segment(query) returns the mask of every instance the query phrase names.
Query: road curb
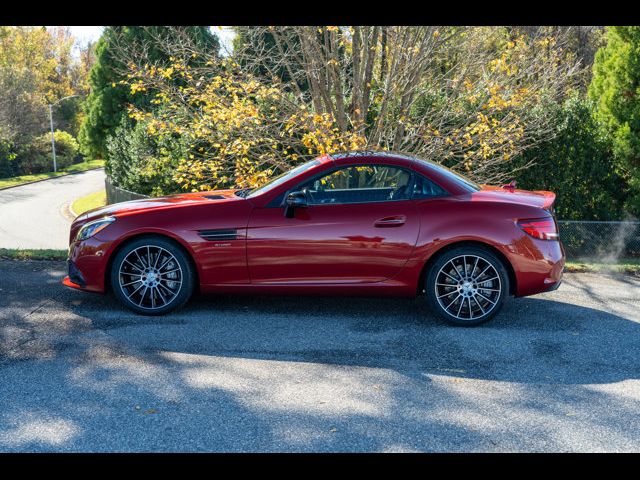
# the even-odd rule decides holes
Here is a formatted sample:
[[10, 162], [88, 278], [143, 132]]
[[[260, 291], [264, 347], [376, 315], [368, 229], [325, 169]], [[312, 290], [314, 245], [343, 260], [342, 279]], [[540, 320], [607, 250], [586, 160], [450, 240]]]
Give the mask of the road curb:
[[76, 220], [74, 219], [78, 216], [76, 213], [72, 208], [72, 203], [74, 202], [70, 202], [68, 203], [63, 205], [61, 209], [61, 212], [65, 218], [69, 219], [71, 221]]
[[0, 191], [6, 190], [23, 186], [42, 182], [56, 179], [71, 175], [74, 175], [97, 170], [104, 169], [104, 165], [103, 167], [99, 167], [85, 170], [77, 172], [70, 172], [63, 175], [59, 175], [54, 177], [37, 180], [27, 182], [16, 185], [4, 187], [0, 187]]

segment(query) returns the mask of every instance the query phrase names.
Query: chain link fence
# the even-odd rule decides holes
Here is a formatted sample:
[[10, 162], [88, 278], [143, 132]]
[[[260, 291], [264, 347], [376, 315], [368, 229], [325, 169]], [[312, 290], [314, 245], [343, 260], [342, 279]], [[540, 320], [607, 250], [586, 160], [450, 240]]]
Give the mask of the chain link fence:
[[569, 259], [582, 258], [597, 259], [604, 262], [611, 262], [623, 257], [640, 257], [640, 222], [632, 221], [564, 221], [558, 220], [559, 233]]

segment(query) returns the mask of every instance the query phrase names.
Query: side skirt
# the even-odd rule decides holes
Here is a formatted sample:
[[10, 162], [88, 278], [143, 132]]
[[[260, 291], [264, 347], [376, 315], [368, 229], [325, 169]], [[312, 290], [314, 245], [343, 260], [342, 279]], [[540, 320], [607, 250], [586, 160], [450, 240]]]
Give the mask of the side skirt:
[[201, 285], [199, 290], [203, 293], [217, 293], [271, 295], [324, 295], [347, 296], [374, 296], [405, 297], [410, 298], [416, 296], [415, 287], [395, 281], [365, 284], [276, 284], [240, 284], [236, 285], [224, 284], [215, 284]]

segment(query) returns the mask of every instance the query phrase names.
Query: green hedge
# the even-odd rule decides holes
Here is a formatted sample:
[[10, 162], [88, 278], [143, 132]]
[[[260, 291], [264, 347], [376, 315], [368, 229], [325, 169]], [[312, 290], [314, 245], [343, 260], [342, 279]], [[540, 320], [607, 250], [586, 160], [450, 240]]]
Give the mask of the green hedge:
[[554, 191], [558, 196], [555, 206], [558, 218], [565, 220], [615, 220], [624, 218], [624, 204], [629, 188], [625, 180], [615, 167], [612, 150], [612, 140], [594, 114], [594, 105], [588, 100], [575, 95], [568, 99], [563, 106], [543, 113], [555, 117], [558, 131], [556, 137], [527, 151], [516, 161], [514, 167], [522, 166], [534, 161], [534, 165], [517, 173], [518, 187], [526, 189], [541, 189]]

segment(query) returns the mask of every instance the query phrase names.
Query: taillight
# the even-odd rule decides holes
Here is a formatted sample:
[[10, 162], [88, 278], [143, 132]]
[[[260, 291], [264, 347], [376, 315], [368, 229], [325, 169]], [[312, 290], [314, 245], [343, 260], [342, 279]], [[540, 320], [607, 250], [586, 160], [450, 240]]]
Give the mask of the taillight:
[[524, 219], [517, 222], [518, 226], [527, 234], [535, 238], [543, 240], [554, 240], [558, 238], [558, 233], [555, 221], [551, 216], [546, 218], [532, 219]]

